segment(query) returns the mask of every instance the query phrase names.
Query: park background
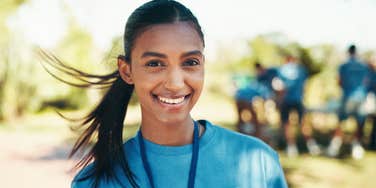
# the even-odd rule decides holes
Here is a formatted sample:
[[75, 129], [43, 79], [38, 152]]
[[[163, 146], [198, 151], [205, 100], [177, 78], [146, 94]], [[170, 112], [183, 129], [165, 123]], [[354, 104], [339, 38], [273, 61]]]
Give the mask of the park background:
[[[76, 159], [67, 160], [67, 156], [76, 136], [70, 129], [73, 124], [57, 115], [56, 110], [69, 117], [75, 118], [82, 117], [98, 102], [104, 91], [95, 89], [85, 90], [71, 87], [58, 81], [49, 75], [43, 68], [43, 60], [38, 53], [39, 49], [51, 52], [67, 63], [81, 70], [97, 74], [108, 73], [116, 68], [116, 56], [122, 52], [122, 34], [126, 20], [131, 11], [146, 1], [62, 0], [1, 0], [0, 7], [0, 187], [69, 187], [74, 172], [70, 171]], [[360, 57], [365, 60], [369, 60], [376, 54], [376, 26], [373, 22], [376, 17], [376, 1], [368, 0], [327, 0], [305, 1], [291, 0], [279, 1], [275, 0], [257, 1], [180, 1], [190, 8], [198, 18], [203, 28], [206, 39], [206, 73], [205, 88], [201, 98], [192, 113], [195, 119], [204, 118], [233, 130], [237, 119], [236, 107], [233, 98], [234, 88], [231, 79], [234, 75], [254, 75], [253, 64], [258, 61], [267, 67], [282, 65], [284, 51], [299, 57], [302, 63], [307, 66], [311, 75], [306, 86], [304, 103], [308, 108], [318, 109], [337, 102], [341, 95], [337, 82], [337, 67], [345, 60], [347, 45], [354, 43], [359, 47]], [[323, 156], [313, 157], [307, 154], [291, 159], [280, 150], [281, 161], [290, 187], [375, 187], [373, 179], [376, 173], [376, 153], [368, 151], [362, 160], [354, 160], [350, 158], [334, 159]], [[126, 138], [137, 131], [140, 115], [135, 99], [126, 118]], [[322, 133], [329, 133], [337, 123], [331, 115], [321, 116], [316, 117], [317, 129]]]

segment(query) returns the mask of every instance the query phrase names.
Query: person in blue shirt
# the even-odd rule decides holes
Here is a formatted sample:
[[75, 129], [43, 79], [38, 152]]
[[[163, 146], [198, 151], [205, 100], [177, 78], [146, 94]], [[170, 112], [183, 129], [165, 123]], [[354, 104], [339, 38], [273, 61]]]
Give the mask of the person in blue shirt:
[[[303, 66], [297, 62], [296, 58], [290, 55], [287, 55], [285, 64], [280, 67], [278, 71], [278, 77], [280, 80], [281, 84], [279, 93], [280, 97], [280, 103], [279, 107], [280, 111], [282, 127], [285, 138], [286, 139], [287, 147], [286, 149], [287, 155], [292, 157], [298, 155], [299, 152], [296, 145], [296, 138], [295, 133], [292, 133], [292, 124], [289, 120], [289, 116], [292, 111], [296, 110], [298, 117], [298, 121], [300, 130], [303, 130], [302, 120], [304, 113], [303, 96], [304, 94], [305, 82], [308, 77], [308, 74], [304, 66]], [[306, 134], [302, 131], [304, 137], [306, 141], [307, 147], [309, 151], [312, 155], [316, 155], [320, 153], [320, 149], [315, 140], [311, 136]]]
[[277, 77], [278, 73], [277, 68], [273, 67], [264, 67], [260, 62], [256, 62], [254, 66], [256, 72], [256, 76], [257, 82], [259, 86], [258, 88], [259, 92], [259, 98], [258, 102], [256, 106], [258, 107], [257, 114], [259, 118], [260, 124], [256, 129], [258, 133], [257, 136], [272, 146], [276, 145], [276, 139], [274, 139], [271, 133], [271, 130], [269, 126], [267, 126], [271, 124], [270, 120], [271, 120], [268, 113], [272, 112], [277, 109], [275, 109], [277, 101], [275, 90], [272, 85], [273, 81]]
[[274, 89], [272, 85], [273, 81], [278, 75], [278, 69], [274, 67], [266, 68], [262, 65], [259, 63], [257, 63], [256, 62], [255, 67], [257, 74], [257, 81], [266, 88], [263, 95], [265, 99], [275, 99], [275, 96]]
[[[376, 96], [376, 57], [375, 55], [369, 64], [370, 70], [370, 76], [368, 87], [368, 92], [372, 93], [374, 96], [375, 98]], [[373, 124], [370, 137], [369, 140], [369, 144], [368, 148], [371, 150], [376, 150], [376, 112], [374, 108], [373, 110], [375, 111], [371, 112], [370, 117], [372, 120]], [[375, 102], [374, 100], [375, 104], [372, 104], [376, 106], [376, 100]]]
[[234, 96], [236, 104], [238, 115], [237, 128], [238, 132], [249, 135], [252, 135], [262, 139], [265, 141], [268, 139], [264, 137], [262, 127], [263, 122], [261, 122], [260, 117], [260, 111], [263, 110], [256, 107], [260, 107], [255, 104], [257, 100], [263, 100], [269, 97], [270, 93], [266, 86], [259, 82], [258, 80], [251, 77], [239, 75], [234, 75], [232, 79], [236, 89]]
[[[175, 1], [165, 0], [155, 0], [143, 4], [130, 15], [126, 24], [124, 35], [124, 55], [120, 55], [117, 60], [118, 69], [111, 74], [103, 75], [88, 74], [63, 64], [52, 58], [48, 61], [81, 81], [86, 80], [87, 84], [74, 84], [83, 87], [97, 86], [102, 87], [107, 86], [108, 90], [100, 102], [91, 113], [84, 118], [82, 124], [84, 129], [73, 148], [72, 154], [82, 151], [86, 154], [78, 164], [82, 169], [75, 177], [72, 183], [72, 188], [91, 187], [131, 187], [154, 188], [213, 187], [283, 187], [287, 186], [277, 153], [259, 139], [237, 133], [212, 124], [208, 121], [194, 121], [190, 113], [200, 96], [204, 82], [204, 36], [198, 21], [191, 11], [183, 5]], [[128, 104], [134, 90], [138, 98], [141, 110], [141, 121], [140, 128], [136, 135], [123, 143], [122, 133]], [[92, 140], [94, 146], [85, 151]]]
[[259, 136], [258, 133], [258, 128], [260, 125], [256, 111], [254, 107], [253, 103], [256, 98], [260, 96], [259, 86], [256, 81], [250, 78], [243, 76], [237, 75], [233, 77], [233, 81], [236, 89], [234, 96], [236, 104], [238, 115], [237, 128], [238, 132], [249, 135]]
[[[338, 73], [339, 75], [339, 84], [342, 90], [342, 94], [341, 105], [338, 112], [338, 116], [340, 123], [352, 115], [356, 120], [357, 126], [357, 130], [354, 138], [352, 144], [352, 154], [353, 158], [358, 159], [363, 157], [364, 150], [360, 143], [363, 136], [363, 128], [365, 121], [365, 115], [361, 113], [360, 108], [366, 98], [367, 94], [367, 88], [369, 81], [369, 70], [366, 64], [362, 62], [357, 58], [356, 47], [355, 45], [351, 45], [348, 49], [349, 59], [339, 67]], [[340, 148], [342, 144], [342, 133], [341, 128], [342, 127], [338, 126], [328, 148], [327, 153], [328, 155], [333, 157], [338, 155]]]

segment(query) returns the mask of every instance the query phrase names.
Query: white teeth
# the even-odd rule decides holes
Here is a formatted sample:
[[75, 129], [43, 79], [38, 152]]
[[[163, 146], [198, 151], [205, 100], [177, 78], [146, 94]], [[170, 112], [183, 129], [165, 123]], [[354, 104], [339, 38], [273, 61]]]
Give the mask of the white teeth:
[[174, 99], [161, 97], [162, 96], [158, 96], [158, 98], [161, 102], [169, 104], [176, 104], [181, 103], [183, 102], [185, 97], [184, 96], [179, 98]]

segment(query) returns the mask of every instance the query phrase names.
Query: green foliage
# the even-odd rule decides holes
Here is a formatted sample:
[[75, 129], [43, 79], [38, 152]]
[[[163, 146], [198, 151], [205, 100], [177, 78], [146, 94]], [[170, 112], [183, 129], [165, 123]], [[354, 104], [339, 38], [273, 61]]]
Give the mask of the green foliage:
[[[11, 43], [7, 49], [0, 55], [0, 59], [3, 63], [2, 68], [4, 68], [0, 78], [2, 85], [0, 92], [1, 99], [0, 100], [1, 115], [0, 115], [3, 119], [7, 116], [12, 117], [18, 117], [23, 115], [31, 106], [32, 100], [36, 93], [37, 88], [37, 84], [35, 80], [31, 79], [36, 72], [36, 67], [31, 58], [31, 54], [27, 52], [27, 45], [19, 46], [20, 44], [16, 42]], [[23, 51], [22, 55], [20, 55], [20, 51]]]
[[276, 36], [274, 34], [270, 36], [268, 35], [262, 35], [258, 36], [250, 41], [249, 44], [251, 51], [252, 56], [251, 57], [251, 62], [256, 63], [254, 62], [259, 62], [261, 63], [267, 67], [280, 64], [283, 60], [280, 54], [280, 48], [276, 42], [273, 42], [272, 37]]
[[[97, 66], [94, 57], [94, 46], [90, 34], [81, 28], [73, 21], [72, 21], [67, 34], [63, 40], [59, 43], [54, 51], [58, 52], [59, 57], [64, 57], [65, 60], [58, 58], [64, 63], [81, 71], [91, 73], [99, 72], [99, 70], [103, 70], [103, 66]], [[45, 109], [48, 106], [61, 109], [78, 109], [89, 104], [89, 98], [87, 90], [79, 88], [71, 87], [50, 78], [49, 82], [44, 82], [44, 84], [49, 85], [53, 91], [48, 94], [43, 96], [41, 100], [41, 104], [39, 110]], [[47, 69], [60, 78], [67, 81], [75, 83], [80, 83], [81, 81], [62, 72], [60, 72], [53, 68], [49, 67]]]
[[254, 65], [257, 61], [267, 67], [279, 65], [282, 63], [287, 56], [291, 56], [297, 58], [299, 62], [303, 64], [307, 68], [310, 75], [317, 74], [322, 68], [321, 64], [315, 62], [310, 53], [310, 49], [302, 47], [299, 43], [293, 41], [289, 41], [284, 35], [276, 33], [270, 33], [272, 34], [261, 35], [251, 40], [249, 43], [251, 50], [251, 61]]
[[8, 17], [14, 13], [20, 6], [26, 2], [26, 0], [2, 0], [0, 3], [0, 86], [0, 120], [13, 117], [21, 116], [29, 107], [31, 101], [36, 92], [36, 88], [32, 81], [28, 76], [33, 73], [35, 69], [31, 62], [30, 54], [27, 50], [28, 45], [22, 44], [22, 41], [13, 35], [8, 29], [5, 24]]

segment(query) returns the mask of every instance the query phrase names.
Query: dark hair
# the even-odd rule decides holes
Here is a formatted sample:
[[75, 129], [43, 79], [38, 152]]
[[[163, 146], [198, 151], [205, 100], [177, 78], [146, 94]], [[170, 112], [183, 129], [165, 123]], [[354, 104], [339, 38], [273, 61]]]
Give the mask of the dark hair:
[[144, 4], [138, 8], [132, 13], [128, 19], [125, 29], [124, 36], [124, 44], [125, 56], [126, 60], [130, 61], [130, 56], [135, 39], [144, 31], [149, 27], [156, 24], [173, 23], [179, 21], [187, 21], [191, 22], [193, 26], [199, 35], [204, 45], [204, 38], [203, 33], [197, 19], [188, 8], [181, 4], [177, 2], [168, 0], [155, 0]]
[[348, 53], [351, 55], [355, 55], [356, 53], [356, 46], [354, 45], [350, 45], [348, 49]]
[[257, 61], [254, 65], [254, 66], [256, 69], [260, 69], [264, 67], [258, 62]]
[[[95, 75], [86, 73], [78, 70], [63, 63], [57, 58], [50, 53], [42, 51], [41, 53], [47, 61], [46, 62], [54, 68], [79, 80], [84, 82], [82, 85], [64, 80], [49, 71], [44, 67], [51, 75], [63, 82], [74, 86], [88, 88], [88, 87], [109, 88], [109, 89], [95, 109], [82, 119], [81, 126], [84, 130], [73, 147], [69, 157], [80, 153], [84, 153], [85, 149], [89, 147], [89, 142], [97, 136], [95, 144], [81, 159], [75, 166], [77, 168], [84, 168], [93, 160], [93, 167], [85, 175], [73, 181], [81, 181], [90, 178], [94, 178], [94, 186], [97, 186], [101, 178], [112, 178], [119, 181], [114, 173], [113, 169], [114, 165], [119, 165], [133, 187], [138, 187], [127, 161], [123, 145], [122, 137], [124, 122], [128, 104], [134, 89], [133, 85], [129, 85], [122, 80], [119, 74], [118, 70], [106, 75]], [[125, 55], [117, 57], [124, 59], [127, 63], [131, 62], [131, 54], [134, 43], [138, 36], [150, 27], [157, 24], [170, 23], [185, 21], [190, 22], [204, 43], [204, 37], [200, 26], [196, 18], [188, 8], [177, 2], [169, 0], [154, 0], [144, 4], [135, 10], [129, 17], [125, 28], [124, 37], [124, 47]]]

